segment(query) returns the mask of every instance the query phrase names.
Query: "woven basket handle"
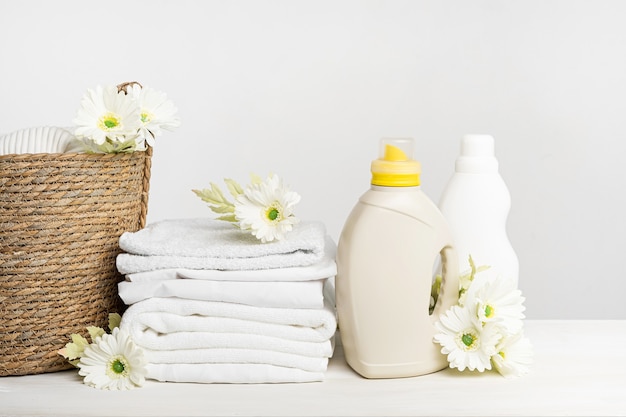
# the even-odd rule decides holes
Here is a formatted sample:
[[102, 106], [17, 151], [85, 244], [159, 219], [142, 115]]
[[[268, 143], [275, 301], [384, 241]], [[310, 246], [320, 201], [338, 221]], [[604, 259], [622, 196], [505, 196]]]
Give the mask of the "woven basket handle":
[[149, 190], [150, 186], [151, 166], [151, 160], [153, 153], [153, 148], [150, 146], [148, 146], [145, 152], [144, 170], [143, 177], [142, 195], [141, 204], [141, 212], [139, 224], [139, 228], [142, 229], [145, 227], [148, 208]]
[[143, 87], [139, 82], [135, 81], [131, 81], [129, 82], [125, 82], [118, 85], [117, 84], [118, 93], [123, 91], [126, 94], [128, 94], [127, 89], [129, 87], [133, 87], [131, 86], [137, 85], [141, 88], [143, 88]]

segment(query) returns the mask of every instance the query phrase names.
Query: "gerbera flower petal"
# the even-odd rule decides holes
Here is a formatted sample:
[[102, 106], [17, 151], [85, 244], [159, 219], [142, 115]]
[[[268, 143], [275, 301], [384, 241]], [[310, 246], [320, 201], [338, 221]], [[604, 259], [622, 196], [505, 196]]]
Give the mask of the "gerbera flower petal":
[[483, 326], [468, 309], [455, 305], [448, 310], [435, 324], [438, 333], [434, 336], [434, 341], [442, 346], [441, 352], [446, 355], [451, 368], [457, 368], [460, 372], [466, 369], [482, 371], [491, 369], [491, 357], [496, 351], [495, 347], [501, 337], [495, 326], [489, 323]]
[[514, 335], [502, 338], [496, 347], [496, 352], [492, 357], [492, 361], [495, 368], [499, 373], [508, 378], [517, 377], [527, 374], [529, 372], [529, 368], [533, 361], [533, 349], [529, 340], [523, 336], [522, 331]]
[[104, 334], [86, 348], [77, 366], [80, 368], [79, 375], [84, 376], [84, 383], [100, 389], [130, 389], [144, 384], [146, 372], [146, 363], [142, 351], [132, 341], [127, 332], [115, 328], [111, 334]]
[[133, 85], [128, 91], [130, 96], [136, 99], [140, 108], [139, 117], [141, 122], [140, 131], [140, 136], [153, 146], [156, 137], [161, 135], [163, 129], [171, 131], [180, 126], [180, 120], [177, 115], [177, 109], [172, 102], [168, 100], [166, 94], [148, 87], [141, 87], [138, 85]]
[[465, 304], [470, 308], [474, 309], [478, 318], [482, 323], [493, 322], [501, 326], [507, 334], [513, 334], [518, 332], [522, 329], [525, 307], [523, 303], [525, 299], [513, 281], [506, 278], [500, 275], [488, 274], [482, 274], [475, 278], [466, 295]]
[[92, 140], [98, 145], [102, 145], [107, 140], [115, 142], [124, 142], [137, 137], [141, 123], [139, 117], [139, 106], [132, 96], [129, 96], [122, 92], [118, 92], [116, 87], [112, 86], [105, 88], [99, 86], [94, 90], [89, 89], [81, 102], [81, 106], [74, 121], [77, 126], [75, 130], [75, 136], [80, 139], [86, 138]]
[[247, 230], [264, 243], [271, 242], [275, 240], [282, 240], [298, 221], [293, 212], [293, 208], [300, 200], [300, 195], [288, 189], [283, 183], [279, 176], [274, 174], [269, 176], [264, 182], [250, 184], [243, 192], [237, 196], [235, 204], [235, 216], [243, 230]]

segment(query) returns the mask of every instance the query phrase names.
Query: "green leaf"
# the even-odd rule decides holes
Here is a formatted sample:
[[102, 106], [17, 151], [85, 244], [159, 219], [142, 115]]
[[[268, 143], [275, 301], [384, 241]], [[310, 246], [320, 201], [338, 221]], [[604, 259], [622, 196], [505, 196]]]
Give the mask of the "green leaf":
[[131, 153], [137, 150], [137, 144], [135, 138], [129, 139], [123, 142], [115, 141], [108, 138], [101, 144], [97, 144], [95, 141], [89, 140], [83, 143], [86, 151], [90, 153]]
[[222, 203], [227, 202], [222, 192], [220, 187], [216, 184], [212, 182], [210, 183], [211, 187], [211, 192], [215, 197], [215, 201]]
[[89, 343], [86, 338], [79, 334], [71, 334], [71, 338], [73, 343], [80, 346], [84, 346], [83, 347], [89, 344]]
[[237, 222], [237, 220], [234, 214], [229, 214], [231, 215], [226, 215], [218, 217], [218, 218], [216, 219], [230, 222], [235, 223]]
[[213, 205], [215, 206], [210, 206], [210, 209], [214, 212], [219, 214], [226, 213], [234, 213], [235, 209], [236, 208], [232, 205]]
[[434, 303], [433, 307], [429, 307], [429, 312], [431, 315], [434, 308], [435, 304], [436, 306], [439, 295], [441, 287], [442, 280], [442, 276], [437, 274], [434, 279], [431, 288], [431, 297], [433, 298], [434, 302]]
[[196, 190], [191, 190], [204, 201], [210, 204], [217, 205], [232, 205], [224, 196], [220, 188], [215, 183], [210, 183], [211, 187], [210, 189]]
[[93, 343], [99, 336], [100, 338], [105, 332], [103, 328], [92, 326], [88, 326], [87, 330]]
[[477, 267], [471, 255], [469, 255], [469, 263], [471, 268], [470, 281], [473, 281], [474, 278], [477, 273], [482, 272], [490, 268], [490, 266], [486, 265], [479, 266]]
[[[220, 214], [226, 214], [226, 216], [222, 216], [217, 219], [222, 220], [234, 222], [237, 219], [234, 219], [235, 206], [225, 198], [219, 186], [214, 183], [210, 183], [211, 187], [210, 189], [196, 190], [192, 190], [196, 195], [209, 204], [209, 208], [215, 213]], [[240, 188], [233, 180], [228, 180], [227, 184], [232, 195]]]
[[235, 181], [231, 179], [226, 178], [224, 180], [231, 195], [236, 198], [241, 194], [243, 193], [243, 190], [241, 186]]
[[473, 278], [476, 272], [476, 267], [472, 257], [470, 253], [469, 258], [468, 260], [471, 268], [471, 280], [473, 280]]
[[83, 353], [86, 346], [89, 345], [88, 341], [82, 336], [78, 334], [72, 334], [71, 336], [72, 342], [65, 345], [65, 349], [61, 349], [58, 353], [70, 360], [77, 359], [81, 357]]
[[192, 190], [194, 193], [204, 201], [211, 204], [219, 204], [222, 202], [216, 199], [213, 192], [209, 189], [203, 189], [201, 190]]
[[121, 318], [120, 314], [116, 313], [110, 313], [109, 316], [109, 322], [108, 326], [110, 331], [111, 331], [115, 328], [119, 327], [119, 326], [121, 322]]

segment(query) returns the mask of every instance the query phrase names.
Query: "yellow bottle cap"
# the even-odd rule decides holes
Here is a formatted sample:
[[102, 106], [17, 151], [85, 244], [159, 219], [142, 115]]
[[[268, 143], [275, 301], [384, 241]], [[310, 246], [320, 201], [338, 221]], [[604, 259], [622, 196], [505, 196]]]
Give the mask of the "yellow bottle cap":
[[412, 159], [407, 155], [412, 155], [413, 147], [413, 139], [383, 139], [381, 142], [381, 158], [372, 161], [371, 166], [372, 178], [371, 185], [397, 187], [416, 186], [420, 186], [420, 178], [421, 166], [419, 162]]

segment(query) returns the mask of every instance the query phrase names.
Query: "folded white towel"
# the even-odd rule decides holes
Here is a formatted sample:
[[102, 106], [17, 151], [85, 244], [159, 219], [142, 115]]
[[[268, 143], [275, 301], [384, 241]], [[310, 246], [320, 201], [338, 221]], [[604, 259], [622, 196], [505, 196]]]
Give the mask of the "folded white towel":
[[334, 348], [334, 335], [337, 325], [334, 307], [327, 302], [323, 309], [292, 309], [259, 307], [230, 303], [169, 298], [150, 298], [130, 306], [123, 315], [120, 327], [128, 331], [136, 344], [145, 350], [148, 366], [147, 378], [163, 381], [210, 383], [276, 383], [321, 381]]
[[180, 268], [176, 269], [158, 269], [126, 274], [126, 280], [132, 282], [146, 282], [163, 280], [186, 279], [221, 281], [239, 281], [254, 282], [277, 281], [302, 281], [317, 280], [335, 276], [337, 271], [335, 259], [336, 255], [336, 245], [332, 239], [327, 236], [324, 248], [324, 254], [321, 260], [311, 265], [265, 269], [239, 270], [195, 269]]
[[214, 383], [236, 383], [240, 384], [249, 383], [291, 383], [318, 382], [324, 379], [324, 372], [313, 372], [300, 369], [263, 364], [147, 364], [147, 378], [167, 382]]
[[118, 287], [118, 293], [125, 304], [130, 305], [154, 297], [175, 297], [183, 299], [212, 301], [236, 303], [262, 307], [287, 308], [319, 309], [324, 307], [324, 297], [323, 290], [324, 280], [293, 282], [270, 282], [219, 281], [186, 279], [173, 279], [173, 280], [138, 282], [119, 282]]
[[296, 225], [284, 240], [267, 243], [262, 243], [253, 236], [225, 222], [209, 218], [199, 219], [178, 219], [156, 222], [137, 232], [126, 232], [119, 239], [120, 248], [127, 253], [120, 254], [117, 258], [118, 270], [124, 274], [160, 269], [177, 268], [202, 269], [243, 270], [277, 268], [311, 265], [322, 260], [327, 233], [322, 222], [302, 222]]
[[328, 303], [321, 309], [300, 309], [266, 308], [239, 304], [207, 301], [185, 300], [170, 298], [151, 298], [132, 305], [124, 313], [120, 327], [127, 330], [135, 342], [141, 347], [153, 350], [174, 350], [220, 348], [233, 348], [267, 350], [314, 357], [331, 357], [333, 349], [331, 339], [334, 335], [337, 326], [334, 308]]
[[0, 135], [0, 155], [17, 154], [25, 154], [74, 152], [79, 151], [72, 145], [75, 139], [71, 129], [51, 126], [42, 126], [18, 130], [4, 135]]
[[144, 354], [148, 363], [157, 364], [248, 364], [259, 363], [277, 366], [301, 369], [306, 371], [315, 372], [323, 372], [327, 369], [329, 358], [325, 357], [313, 357], [266, 350], [235, 348], [209, 348], [207, 349], [192, 349], [169, 351], [164, 351], [144, 349]]

